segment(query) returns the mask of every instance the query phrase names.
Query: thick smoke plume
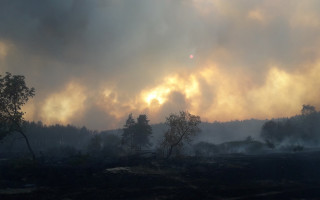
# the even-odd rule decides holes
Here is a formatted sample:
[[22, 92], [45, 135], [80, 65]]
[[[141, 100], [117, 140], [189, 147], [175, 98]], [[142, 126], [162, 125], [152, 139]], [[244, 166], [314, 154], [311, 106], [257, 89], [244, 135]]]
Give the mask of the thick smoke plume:
[[67, 0], [63, 1], [35, 0], [28, 1], [20, 0], [13, 1], [5, 0], [0, 2], [0, 70], [2, 74], [7, 71], [17, 74], [25, 75], [29, 85], [36, 88], [36, 98], [25, 107], [28, 120], [41, 120], [45, 123], [52, 124], [57, 123], [83, 125], [97, 129], [107, 129], [120, 127], [129, 113], [146, 113], [153, 124], [164, 120], [164, 116], [179, 110], [187, 110], [202, 117], [206, 121], [223, 121], [252, 118], [260, 118], [285, 117], [297, 114], [302, 104], [311, 104], [319, 107], [320, 83], [319, 47], [320, 41], [320, 2], [315, 0], [305, 1], [296, 0], [288, 1], [265, 0], [253, 1], [249, 0], [233, 1], [211, 0], [138, 0], [134, 1], [116, 0]]

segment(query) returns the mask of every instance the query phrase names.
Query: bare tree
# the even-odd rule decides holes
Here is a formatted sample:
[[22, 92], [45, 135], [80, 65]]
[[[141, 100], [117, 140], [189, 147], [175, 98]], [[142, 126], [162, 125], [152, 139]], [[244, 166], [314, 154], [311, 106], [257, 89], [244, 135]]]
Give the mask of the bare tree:
[[201, 122], [200, 117], [195, 115], [190, 114], [188, 111], [180, 111], [180, 113], [178, 114], [171, 114], [170, 116], [166, 118], [165, 124], [170, 127], [169, 128], [167, 132], [165, 133], [163, 143], [162, 141], [162, 146], [164, 150], [165, 150], [167, 155], [165, 156], [168, 158], [172, 155], [174, 148], [178, 149], [182, 147], [184, 142], [190, 142], [192, 137], [193, 136], [198, 132], [200, 131], [200, 128], [198, 127]]
[[28, 148], [32, 156], [35, 161], [35, 155], [31, 147], [28, 139], [26, 135], [23, 130], [22, 126], [25, 121], [23, 117], [25, 113], [21, 110], [23, 105], [29, 100], [29, 98], [35, 96], [35, 88], [27, 88], [25, 81], [25, 77], [20, 75], [13, 75], [7, 72], [4, 77], [0, 76], [0, 140], [2, 139], [11, 133], [17, 132], [21, 134], [25, 140]]

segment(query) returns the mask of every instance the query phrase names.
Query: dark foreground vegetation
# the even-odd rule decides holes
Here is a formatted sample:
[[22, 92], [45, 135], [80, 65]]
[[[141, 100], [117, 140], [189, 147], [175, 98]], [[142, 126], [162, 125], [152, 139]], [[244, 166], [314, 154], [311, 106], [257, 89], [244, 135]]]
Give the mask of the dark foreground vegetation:
[[55, 162], [49, 162], [44, 159], [36, 164], [30, 160], [17, 159], [13, 160], [1, 160], [0, 167], [0, 200], [13, 199], [317, 199], [320, 195], [320, 151], [306, 151], [294, 153], [276, 153], [260, 155], [227, 154], [223, 155], [216, 155], [210, 158], [189, 157], [170, 159], [163, 159], [155, 158], [153, 154], [139, 155], [114, 159], [97, 159], [87, 156], [76, 156]]

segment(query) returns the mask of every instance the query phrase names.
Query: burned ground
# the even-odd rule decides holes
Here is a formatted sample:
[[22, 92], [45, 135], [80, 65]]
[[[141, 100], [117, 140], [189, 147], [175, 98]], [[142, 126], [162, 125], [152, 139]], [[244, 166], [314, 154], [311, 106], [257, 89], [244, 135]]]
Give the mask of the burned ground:
[[193, 157], [187, 157], [168, 160], [162, 160], [154, 158], [126, 157], [115, 159], [93, 159], [89, 157], [81, 156], [55, 162], [46, 162], [35, 164], [27, 160], [1, 160], [0, 183], [0, 199], [303, 199], [317, 199], [320, 195], [320, 151], [311, 151], [309, 152], [287, 153], [276, 153], [260, 155], [247, 155], [239, 154], [217, 155], [209, 159]]

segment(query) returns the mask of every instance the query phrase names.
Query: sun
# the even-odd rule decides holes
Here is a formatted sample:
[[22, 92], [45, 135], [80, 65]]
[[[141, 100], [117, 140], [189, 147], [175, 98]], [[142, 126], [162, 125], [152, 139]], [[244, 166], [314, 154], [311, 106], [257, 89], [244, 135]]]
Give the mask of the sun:
[[165, 103], [167, 95], [171, 92], [170, 88], [159, 87], [144, 93], [144, 100], [149, 106], [155, 101], [159, 103], [160, 105], [164, 103]]
[[156, 95], [158, 94], [152, 93], [150, 94], [146, 97], [146, 103], [147, 101], [148, 105], [152, 105], [150, 104], [154, 101], [156, 101], [160, 104], [163, 104], [164, 101], [163, 98], [162, 98], [159, 96]]

